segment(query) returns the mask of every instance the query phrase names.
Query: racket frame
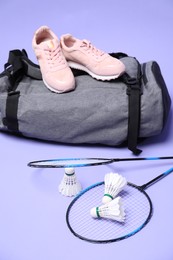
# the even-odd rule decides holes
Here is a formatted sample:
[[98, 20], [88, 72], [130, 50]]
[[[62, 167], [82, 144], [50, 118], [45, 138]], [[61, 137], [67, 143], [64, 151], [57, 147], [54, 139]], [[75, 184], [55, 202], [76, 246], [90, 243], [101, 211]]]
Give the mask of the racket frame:
[[104, 185], [104, 182], [101, 182], [94, 184], [83, 190], [74, 198], [70, 204], [67, 209], [66, 216], [66, 222], [68, 227], [73, 234], [77, 237], [83, 240], [94, 243], [107, 243], [119, 241], [130, 237], [134, 235], [144, 228], [149, 222], [153, 214], [153, 205], [151, 200], [149, 196], [146, 192], [145, 190], [152, 185], [168, 175], [173, 172], [173, 167], [171, 167], [171, 168], [167, 170], [153, 179], [144, 184], [140, 186], [137, 185], [129, 182], [126, 184], [136, 189], [142, 193], [147, 198], [149, 205], [150, 208], [147, 216], [145, 221], [137, 228], [131, 232], [127, 233], [127, 234], [114, 239], [99, 240], [91, 239], [90, 239], [79, 234], [74, 231], [70, 224], [69, 218], [70, 212], [71, 209], [75, 202], [84, 194], [90, 190], [98, 186], [103, 185]]
[[[79, 167], [96, 166], [110, 164], [115, 162], [134, 161], [145, 161], [164, 160], [168, 160], [173, 159], [173, 156], [167, 156], [165, 157], [151, 157], [125, 158], [66, 158], [52, 159], [44, 160], [32, 161], [27, 164], [29, 167], [42, 168], [66, 168]], [[86, 163], [79, 163], [81, 161], [94, 161], [96, 162]], [[72, 161], [68, 165], [68, 163], [62, 163], [67, 161]], [[63, 162], [61, 163], [63, 164], [56, 164], [56, 162]], [[76, 162], [74, 161], [80, 161], [77, 163], [75, 163]], [[72, 163], [73, 160], [74, 162], [74, 163]], [[48, 164], [51, 163], [53, 164]], [[47, 165], [46, 163], [47, 161]]]
[[94, 184], [83, 190], [75, 197], [69, 205], [66, 212], [66, 222], [69, 229], [72, 233], [75, 236], [82, 240], [84, 240], [88, 242], [99, 244], [116, 242], [130, 237], [136, 234], [137, 233], [147, 225], [151, 218], [153, 214], [153, 207], [152, 202], [149, 196], [142, 187], [129, 182], [126, 184], [134, 188], [143, 193], [143, 195], [147, 198], [149, 205], [150, 208], [147, 216], [145, 221], [136, 229], [132, 232], [130, 232], [127, 234], [114, 239], [99, 240], [93, 239], [88, 238], [81, 235], [76, 232], [75, 231], [70, 224], [69, 218], [70, 214], [70, 211], [76, 201], [84, 194], [90, 190], [104, 184], [104, 182], [99, 182], [95, 184]]

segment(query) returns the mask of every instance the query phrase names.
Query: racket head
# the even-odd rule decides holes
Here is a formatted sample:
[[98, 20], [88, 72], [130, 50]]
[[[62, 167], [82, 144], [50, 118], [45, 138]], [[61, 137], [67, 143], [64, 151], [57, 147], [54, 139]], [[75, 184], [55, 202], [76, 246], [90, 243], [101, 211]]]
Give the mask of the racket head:
[[73, 200], [70, 204], [67, 210], [66, 215], [66, 222], [68, 227], [73, 234], [77, 237], [83, 240], [93, 243], [107, 243], [119, 241], [127, 238], [132, 236], [144, 228], [151, 218], [152, 217], [153, 209], [151, 200], [147, 193], [137, 185], [130, 183], [117, 195], [121, 196], [125, 211], [126, 215], [125, 223], [121, 223], [113, 220], [100, 218], [99, 219], [95, 219], [90, 216], [90, 209], [101, 205], [101, 200], [104, 194], [104, 182], [100, 182], [95, 184], [80, 192]]
[[112, 159], [100, 158], [61, 158], [59, 159], [50, 159], [46, 160], [32, 161], [28, 163], [29, 168], [30, 167], [41, 168], [72, 168], [81, 167], [92, 166], [103, 165], [111, 163], [116, 160]]

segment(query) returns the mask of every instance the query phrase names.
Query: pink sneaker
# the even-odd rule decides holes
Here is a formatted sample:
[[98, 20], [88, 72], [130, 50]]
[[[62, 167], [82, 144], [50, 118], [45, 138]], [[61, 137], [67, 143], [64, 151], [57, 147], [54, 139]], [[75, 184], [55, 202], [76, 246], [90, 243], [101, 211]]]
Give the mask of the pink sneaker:
[[125, 72], [125, 67], [123, 63], [119, 60], [110, 56], [110, 55], [98, 49], [92, 45], [89, 41], [85, 40], [80, 40], [73, 37], [69, 34], [67, 34], [62, 36], [60, 42], [62, 50], [66, 59], [67, 60], [70, 67], [73, 68], [85, 71], [93, 77], [99, 80], [109, 80], [117, 78], [122, 74]]
[[54, 92], [61, 93], [69, 91], [74, 89], [75, 87], [75, 82], [73, 74], [62, 52], [57, 36], [46, 26], [41, 26], [35, 33], [32, 41], [32, 45], [39, 63], [44, 83], [50, 90]]

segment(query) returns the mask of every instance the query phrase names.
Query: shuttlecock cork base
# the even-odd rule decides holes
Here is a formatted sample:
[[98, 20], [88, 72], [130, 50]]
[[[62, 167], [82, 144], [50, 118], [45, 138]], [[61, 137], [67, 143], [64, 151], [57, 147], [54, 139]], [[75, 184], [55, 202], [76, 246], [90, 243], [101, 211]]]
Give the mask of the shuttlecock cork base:
[[82, 189], [80, 182], [78, 181], [75, 173], [75, 169], [73, 168], [65, 168], [65, 172], [62, 180], [59, 186], [59, 191], [62, 195], [67, 196], [74, 196], [79, 193]]
[[105, 204], [98, 207], [95, 207], [90, 210], [90, 215], [94, 218], [102, 218], [115, 220], [119, 222], [124, 222], [125, 220], [125, 212], [123, 206], [121, 197], [118, 197], [108, 203]]

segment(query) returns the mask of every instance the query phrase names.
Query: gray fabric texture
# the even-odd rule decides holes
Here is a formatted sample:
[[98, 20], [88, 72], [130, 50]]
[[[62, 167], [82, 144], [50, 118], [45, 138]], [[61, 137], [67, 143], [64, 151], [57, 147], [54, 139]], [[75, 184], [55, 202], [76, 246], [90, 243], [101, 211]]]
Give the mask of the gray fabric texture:
[[[87, 75], [83, 75], [75, 78], [76, 82], [76, 86], [75, 90], [68, 93], [59, 94], [49, 91], [42, 81], [25, 76], [16, 89], [20, 92], [18, 111], [19, 131], [25, 136], [65, 143], [80, 144], [86, 143], [89, 144], [103, 144], [112, 146], [119, 145], [127, 139], [128, 125], [128, 102], [127, 87], [119, 78], [115, 81], [107, 82], [98, 81]], [[145, 81], [142, 80], [142, 87], [143, 93], [141, 97], [141, 114], [140, 137], [148, 137], [161, 133], [163, 126], [163, 108], [162, 92], [156, 81], [151, 68], [152, 68], [153, 61], [145, 63]], [[5, 116], [5, 111], [7, 95], [8, 80], [5, 76], [0, 78], [0, 129], [4, 131], [8, 131], [6, 126], [2, 123]], [[137, 69], [136, 59], [130, 57], [125, 57], [121, 59], [124, 63], [126, 67], [126, 72], [131, 76], [136, 77]]]

